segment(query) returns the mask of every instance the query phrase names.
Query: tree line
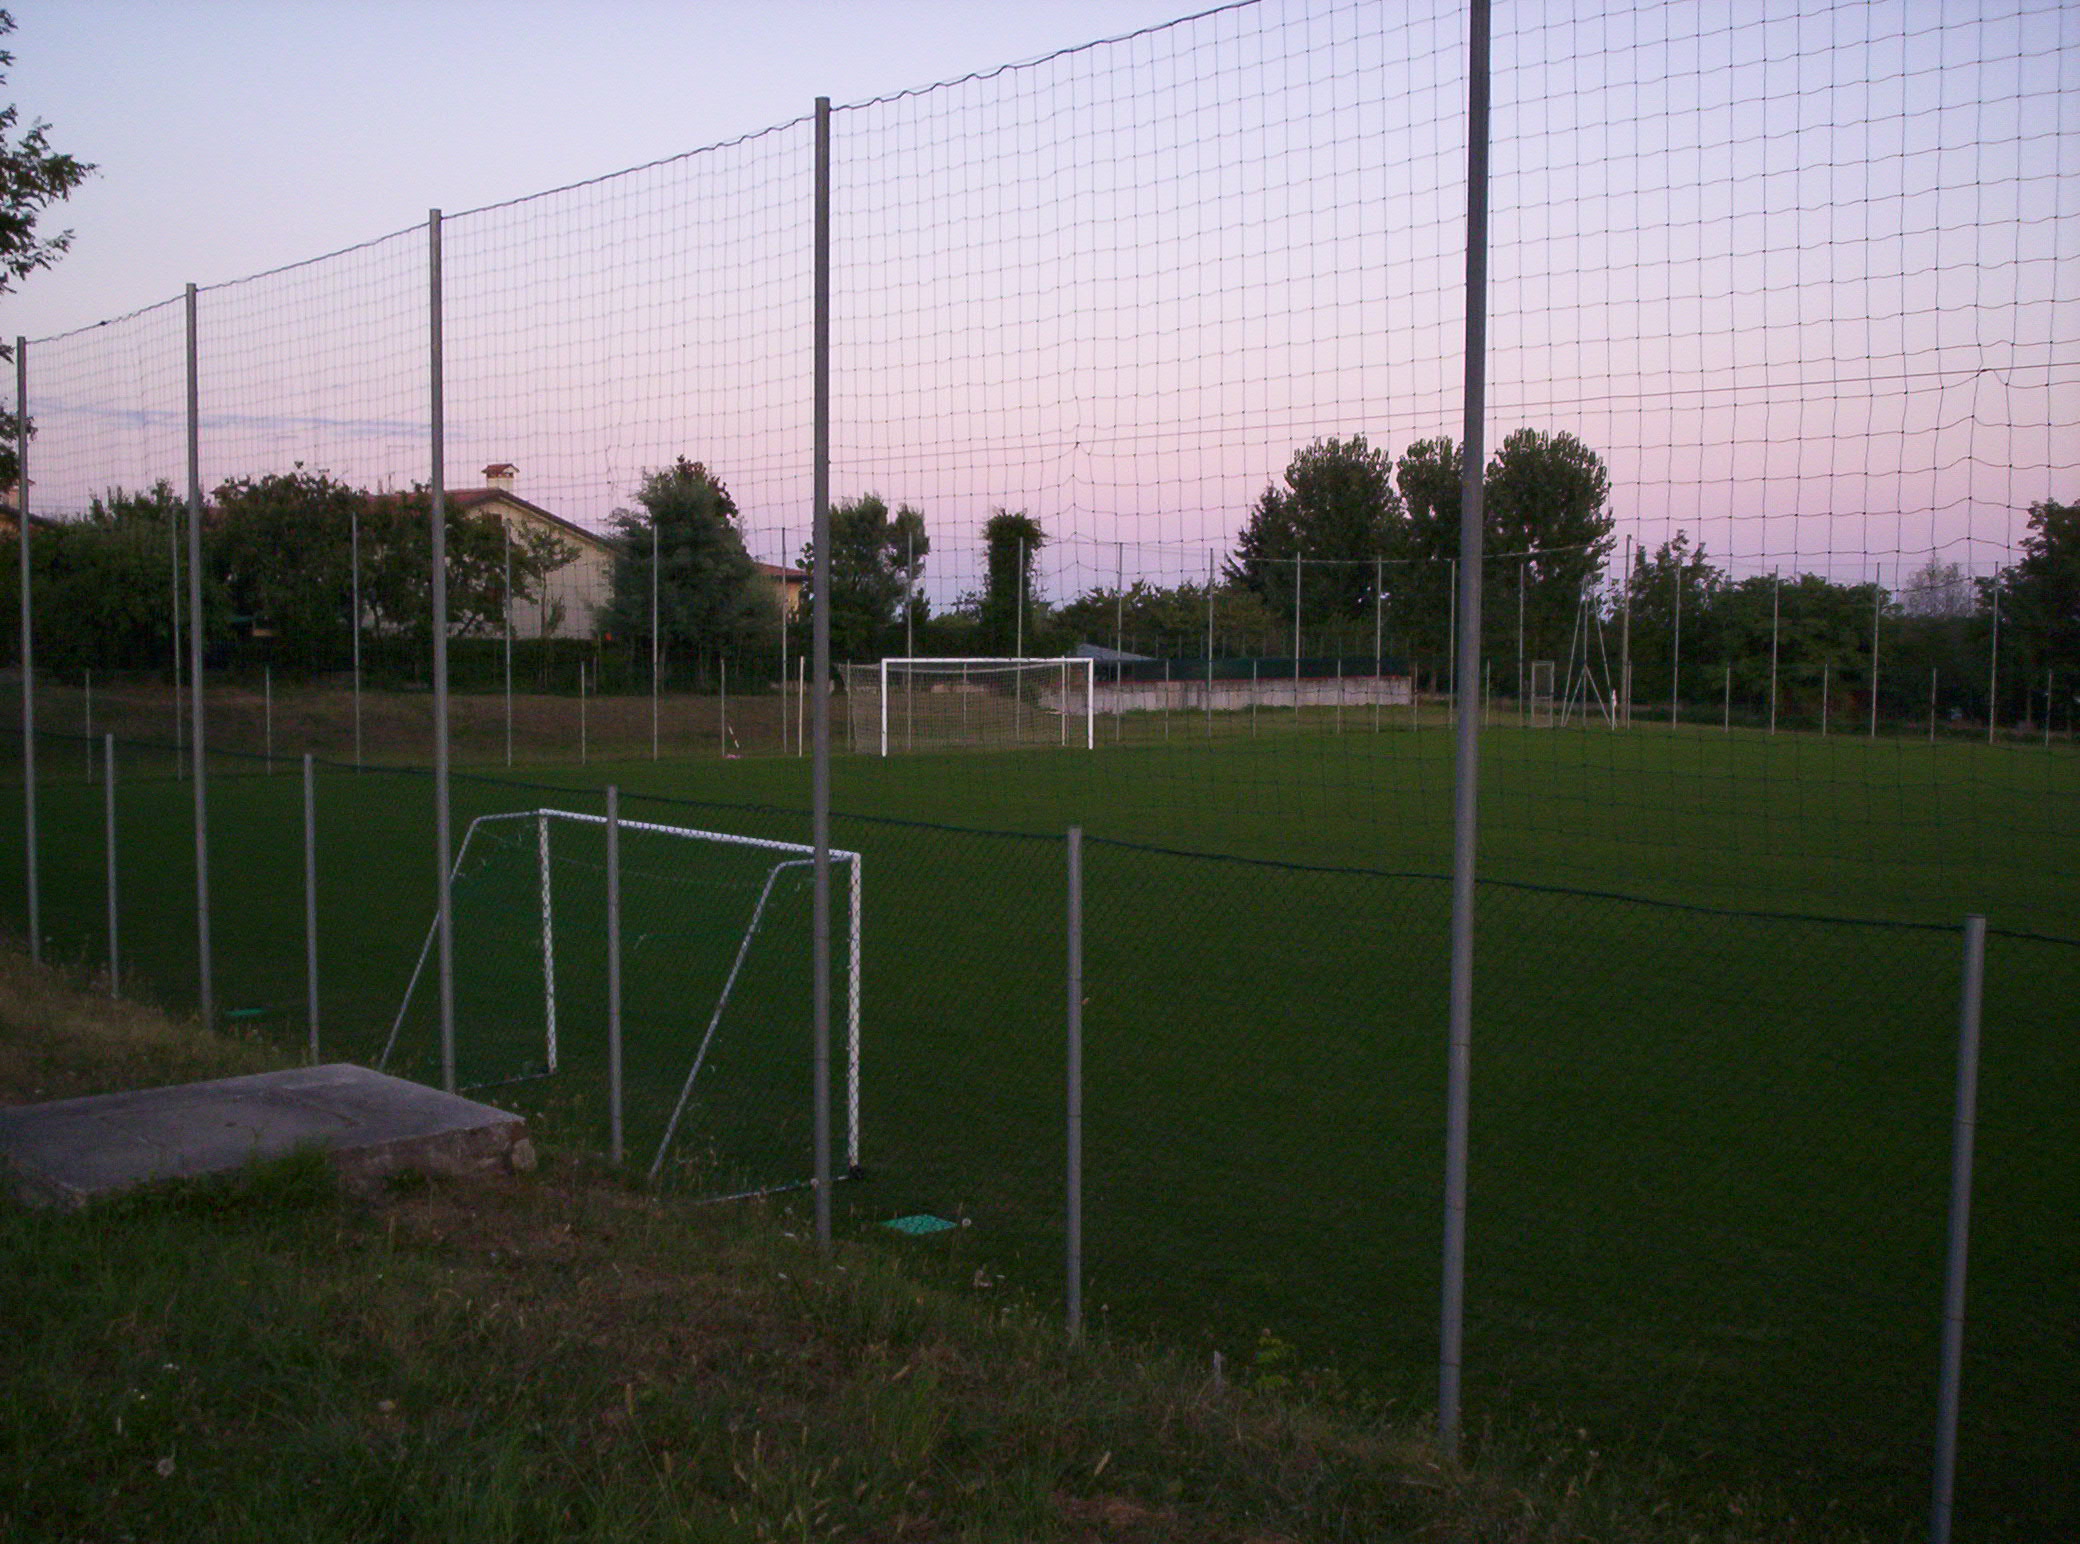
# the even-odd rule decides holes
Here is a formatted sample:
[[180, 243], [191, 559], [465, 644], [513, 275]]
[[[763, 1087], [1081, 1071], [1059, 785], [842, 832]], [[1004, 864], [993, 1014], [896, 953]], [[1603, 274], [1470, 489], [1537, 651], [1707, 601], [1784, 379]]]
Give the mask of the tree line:
[[[1603, 459], [1574, 436], [1523, 428], [1505, 437], [1484, 468], [1486, 576], [1482, 651], [1499, 690], [1516, 692], [1516, 661], [1588, 658], [1607, 682], [1622, 648], [1634, 665], [1633, 700], [1756, 701], [1768, 692], [1774, 638], [1778, 699], [1794, 709], [1822, 692], [1868, 693], [1875, 630], [1884, 713], [1911, 713], [1932, 670], [1954, 690], [2001, 689], [2003, 714], [2026, 716], [2045, 675], [2080, 676], [2080, 505], [2033, 504], [2018, 559], [1989, 580], [1934, 560], [1888, 589], [1806, 573], [1735, 577], [1683, 532], [1612, 574], [1613, 520]], [[935, 612], [922, 587], [932, 548], [922, 510], [869, 492], [831, 509], [832, 655], [840, 661], [896, 654], [1051, 655], [1096, 642], [1155, 657], [1200, 658], [1209, 644], [1221, 655], [1278, 655], [1302, 653], [1388, 656], [1440, 681], [1449, 669], [1462, 462], [1450, 439], [1419, 440], [1395, 458], [1360, 434], [1308, 443], [1254, 502], [1228, 555], [1207, 578], [1166, 585], [1142, 579], [1050, 598], [1037, 577], [1050, 534], [1031, 512], [998, 508], [985, 519], [980, 583]], [[256, 656], [292, 670], [339, 669], [350, 649], [356, 550], [364, 641], [424, 656], [429, 624], [429, 504], [426, 489], [374, 493], [298, 465], [289, 472], [226, 481], [210, 493], [203, 516], [203, 635], [217, 664], [265, 640]], [[630, 505], [611, 515], [609, 582], [577, 651], [619, 657], [642, 680], [652, 648], [673, 660], [747, 659], [807, 650], [813, 578], [791, 622], [747, 548], [739, 507], [717, 473], [683, 457], [644, 476]], [[172, 659], [173, 585], [185, 562], [184, 505], [166, 483], [94, 499], [85, 519], [38, 528], [32, 543], [40, 659], [54, 668], [164, 668]], [[510, 555], [498, 523], [450, 506], [446, 532], [450, 623], [459, 639], [500, 637], [509, 591], [515, 604], [538, 601], [578, 549], [549, 532], [516, 525]], [[2005, 685], [1988, 667], [1997, 614]], [[0, 591], [16, 583], [10, 561], [0, 565]]]

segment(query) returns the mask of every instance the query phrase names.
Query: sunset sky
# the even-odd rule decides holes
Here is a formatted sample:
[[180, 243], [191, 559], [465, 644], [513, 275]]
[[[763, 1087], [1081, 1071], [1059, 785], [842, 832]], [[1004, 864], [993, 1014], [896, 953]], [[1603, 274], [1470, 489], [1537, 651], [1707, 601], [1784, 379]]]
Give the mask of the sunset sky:
[[[450, 483], [469, 487], [486, 461], [518, 462], [522, 494], [590, 526], [627, 501], [643, 471], [681, 453], [710, 462], [735, 491], [759, 556], [792, 555], [807, 528], [810, 103], [835, 101], [834, 491], [920, 504], [934, 535], [934, 600], [974, 585], [976, 528], [995, 505], [1030, 509], [1056, 538], [1043, 570], [1055, 595], [1127, 577], [1199, 577], [1299, 444], [1360, 431], [1392, 450], [1459, 427], [1465, 38], [1460, 7], [1266, 0], [1085, 50], [1182, 9], [1142, 4], [931, 5], [127, 4], [18, 4], [12, 97], [101, 172], [62, 212], [77, 249], [11, 299], [7, 331], [52, 340], [31, 348], [37, 498], [62, 511], [103, 487], [183, 474], [179, 287], [202, 284], [205, 480], [309, 464], [373, 486], [425, 477], [425, 209], [445, 209]], [[1576, 433], [1609, 461], [1620, 530], [1651, 546], [1681, 527], [1738, 571], [1803, 568], [1888, 582], [1935, 556], [1986, 573], [2010, 551], [2030, 501], [2080, 493], [2080, 12], [2053, 4], [1637, 4], [1600, 12], [1556, 2], [1496, 6], [1490, 441], [1521, 424]]]

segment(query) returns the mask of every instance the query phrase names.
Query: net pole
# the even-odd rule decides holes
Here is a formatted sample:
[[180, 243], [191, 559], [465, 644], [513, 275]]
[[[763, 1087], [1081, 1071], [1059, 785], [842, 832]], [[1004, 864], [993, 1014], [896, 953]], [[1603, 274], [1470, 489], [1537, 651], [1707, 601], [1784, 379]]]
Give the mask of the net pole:
[[86, 752], [86, 781], [91, 787], [95, 777], [94, 735], [93, 731], [91, 670], [84, 670], [83, 674], [84, 712], [84, 724], [83, 735]]
[[1731, 674], [1731, 666], [1729, 662], [1724, 668], [1725, 675], [1722, 720], [1722, 728], [1723, 732], [1730, 735]]
[[[1526, 653], [1526, 604], [1528, 557], [1519, 557], [1519, 595], [1517, 637], [1517, 685], [1520, 701], [1524, 696], [1524, 669]], [[1520, 722], [1528, 726], [1528, 707], [1520, 707]]]
[[798, 759], [804, 754], [804, 721], [807, 709], [806, 675], [807, 659], [797, 654], [796, 708], [797, 712], [796, 735], [796, 748]]
[[1777, 727], [1780, 600], [1781, 586], [1780, 574], [1773, 570], [1770, 669], [1769, 733], [1774, 736]]
[[782, 578], [779, 586], [778, 609], [778, 624], [780, 663], [779, 679], [780, 691], [780, 750], [784, 756], [788, 747], [788, 725], [787, 700], [789, 680], [788, 664], [787, 607], [785, 572], [787, 553], [787, 539], [784, 527], [781, 532], [781, 556]]
[[[16, 442], [17, 468], [16, 511], [18, 532], [20, 657], [22, 681], [22, 719], [27, 927], [32, 964], [42, 962], [41, 940], [35, 757], [35, 719], [29, 458], [28, 343], [21, 335], [16, 337]], [[189, 302], [192, 316], [193, 290], [191, 285]]]
[[[1214, 596], [1214, 555], [1209, 549], [1207, 571], [1206, 690], [1205, 709], [1206, 735], [1211, 739], [1213, 732], [1214, 658], [1215, 601]], [[2047, 694], [2047, 722], [2048, 718], [2048, 698]]]
[[510, 523], [501, 519], [503, 550], [503, 622], [505, 737], [505, 765], [510, 768], [513, 764], [513, 633], [512, 610], [512, 551]]
[[623, 1088], [622, 955], [622, 909], [620, 859], [620, 810], [618, 785], [609, 785], [606, 790], [606, 836], [608, 1051], [610, 1160], [617, 1165], [624, 1161]]
[[1301, 637], [1303, 556], [1295, 554], [1293, 666], [1294, 701], [1296, 728], [1301, 724], [1301, 666], [1302, 648]]
[[109, 994], [113, 998], [120, 996], [119, 891], [115, 736], [109, 733], [104, 736], [105, 845]]
[[1061, 747], [1066, 748], [1068, 741], [1070, 674], [1070, 665], [1065, 657], [1062, 666], [1059, 713], [1061, 738]]
[[586, 662], [580, 659], [579, 702], [581, 766], [589, 763], [588, 667]]
[[357, 769], [363, 764], [362, 686], [360, 570], [360, 534], [358, 510], [350, 509], [350, 604], [352, 613], [351, 642], [353, 731], [354, 737], [354, 759]]
[[718, 702], [718, 755], [726, 760], [728, 753], [727, 700], [727, 658], [723, 657], [718, 660], [719, 683]]
[[319, 973], [315, 779], [313, 754], [306, 752], [302, 759], [304, 890], [306, 950], [306, 986], [309, 1059], [312, 1065], [318, 1064], [320, 1052], [320, 977]]
[[213, 958], [211, 945], [205, 745], [201, 563], [202, 492], [200, 471], [198, 289], [191, 283], [185, 289], [186, 366], [187, 510], [186, 547], [188, 598], [189, 745], [192, 761], [197, 917], [198, 1008], [205, 1027], [214, 1026]]
[[1672, 612], [1672, 646], [1670, 724], [1672, 730], [1678, 726], [1679, 706], [1681, 623], [1683, 591], [1683, 565], [1680, 547], [1674, 550], [1674, 598]]
[[1992, 594], [1992, 623], [1989, 656], [1989, 700], [1987, 734], [1987, 744], [1994, 744], [1997, 721], [1998, 655], [2000, 628], [2000, 569], [1995, 570]]
[[545, 1055], [549, 1072], [556, 1072], [559, 1064], [559, 1043], [557, 1013], [555, 928], [551, 823], [547, 812], [537, 812], [537, 850], [541, 916], [541, 950], [543, 971]]
[[[1472, 1020], [1473, 945], [1478, 797], [1478, 723], [1464, 705], [1455, 702], [1456, 746], [1444, 1240], [1440, 1324], [1439, 1433], [1443, 1455], [1455, 1460], [1459, 1451]], [[1455, 642], [1471, 670], [1479, 633], [1484, 505], [1482, 479], [1485, 396], [1489, 22], [1488, 0], [1472, 0], [1469, 26], [1465, 372], [1459, 580], [1465, 591], [1466, 627]]]
[[1259, 689], [1259, 660], [1252, 658], [1252, 670], [1251, 715], [1250, 721], [1252, 739], [1257, 735], [1257, 713]]
[[1383, 658], [1383, 615], [1384, 611], [1383, 562], [1376, 556], [1374, 601], [1375, 623], [1374, 675], [1372, 686], [1373, 728], [1376, 735], [1380, 729], [1381, 698], [1384, 687]]
[[1951, 1184], [1948, 1220], [1937, 1425], [1932, 1492], [1930, 1536], [1932, 1544], [1948, 1544], [1951, 1534], [1966, 1287], [1985, 941], [1985, 918], [1974, 914], [1965, 918]]
[[183, 577], [180, 553], [182, 528], [179, 519], [169, 519], [169, 549], [172, 602], [172, 662], [173, 680], [174, 760], [176, 781], [184, 779], [185, 737], [185, 710], [183, 692], [184, 664], [183, 633]]
[[[914, 637], [916, 565], [914, 543], [915, 525], [906, 526], [906, 592], [905, 615], [905, 659], [915, 659]], [[906, 672], [906, 749], [914, 748], [914, 685]]]
[[813, 404], [814, 594], [812, 645], [816, 676], [813, 720], [812, 815], [814, 858], [813, 915], [813, 1092], [814, 1100], [815, 1223], [818, 1246], [828, 1252], [832, 1232], [830, 1092], [830, 808], [829, 661], [831, 620], [829, 470], [830, 430], [831, 107], [828, 97], [818, 97], [815, 106], [815, 147]]
[[1882, 565], [1877, 570], [1874, 582], [1874, 602], [1871, 659], [1871, 697], [1869, 721], [1869, 737], [1875, 740], [1878, 718], [1880, 625], [1883, 605], [1882, 570]]
[[652, 760], [659, 759], [659, 697], [661, 654], [660, 615], [660, 573], [661, 551], [660, 520], [653, 511], [650, 522], [652, 529], [651, 614], [652, 654], [651, 690]]
[[1821, 707], [1821, 721], [1820, 732], [1823, 738], [1828, 734], [1831, 702], [1831, 661], [1824, 661], [1823, 666], [1823, 685]]
[[[1025, 540], [1021, 536], [1017, 541], [1017, 571], [1015, 591], [1016, 606], [1014, 658], [1024, 658], [1023, 639], [1027, 589]], [[1012, 681], [1014, 709], [1014, 744], [1023, 743], [1023, 703], [1019, 677], [1015, 669]]]
[[[880, 755], [885, 758], [888, 754], [889, 718], [889, 661], [885, 658], [879, 663], [880, 685], [878, 696]], [[908, 691], [908, 678], [911, 673], [909, 661], [905, 659], [906, 695]]]
[[1115, 677], [1115, 742], [1119, 742], [1123, 736], [1124, 700], [1123, 616], [1124, 596], [1124, 542], [1116, 542], [1115, 641]]
[[271, 663], [263, 666], [263, 733], [264, 767], [266, 774], [271, 776], [273, 772]]
[[1067, 1335], [1072, 1345], [1081, 1339], [1083, 1325], [1082, 1282], [1082, 1170], [1083, 1166], [1082, 1039], [1083, 970], [1082, 931], [1082, 828], [1070, 826], [1066, 839], [1067, 893], [1066, 928], [1066, 1016], [1065, 1311]]
[[443, 1089], [452, 1094], [456, 1089], [454, 999], [454, 947], [452, 895], [447, 585], [445, 539], [446, 506], [444, 476], [445, 439], [442, 215], [434, 208], [428, 218], [430, 498], [431, 550], [431, 616], [434, 684], [435, 790], [439, 956], [439, 1015]]
[[1623, 703], [1622, 719], [1625, 727], [1630, 728], [1632, 720], [1632, 667], [1630, 650], [1631, 613], [1632, 535], [1625, 536], [1625, 575], [1621, 595], [1621, 667]]
[[1929, 744], [1934, 745], [1936, 741], [1937, 695], [1938, 667], [1932, 667], [1930, 673], [1928, 728]]
[[2050, 749], [2052, 737], [2051, 725], [2053, 708], [2054, 667], [2047, 667], [2046, 674], [2044, 736], [2045, 748]]

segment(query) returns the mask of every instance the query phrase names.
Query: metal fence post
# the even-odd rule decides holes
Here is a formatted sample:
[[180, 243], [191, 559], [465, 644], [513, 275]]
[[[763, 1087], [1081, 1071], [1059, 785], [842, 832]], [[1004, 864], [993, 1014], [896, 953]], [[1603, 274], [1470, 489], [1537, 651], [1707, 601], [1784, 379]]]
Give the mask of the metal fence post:
[[1975, 915], [1965, 918], [1958, 1057], [1939, 1388], [1930, 1533], [1932, 1544], [1949, 1544], [1952, 1519], [1964, 1314], [1985, 940], [1985, 918]]
[[20, 659], [22, 683], [23, 763], [27, 923], [32, 964], [41, 962], [41, 940], [37, 834], [31, 544], [29, 504], [29, 417], [27, 399], [27, 340], [19, 335], [15, 342], [17, 373], [16, 445], [17, 465], [16, 509], [20, 579]]
[[309, 1057], [313, 1065], [318, 1064], [320, 1049], [320, 1000], [318, 946], [318, 918], [314, 757], [307, 751], [303, 757], [304, 853], [304, 879]]
[[1066, 1021], [1067, 1048], [1066, 1123], [1065, 1313], [1068, 1339], [1073, 1343], [1081, 1339], [1083, 1324], [1082, 1279], [1082, 1145], [1083, 1130], [1082, 1043], [1083, 967], [1082, 932], [1082, 829], [1074, 825], [1067, 830]]
[[[1444, 1241], [1441, 1302], [1439, 1441], [1446, 1458], [1456, 1458], [1459, 1450], [1464, 1288], [1478, 782], [1478, 721], [1465, 702], [1455, 697], [1456, 743]], [[1481, 628], [1481, 562], [1483, 503], [1490, 21], [1488, 0], [1475, 0], [1470, 9], [1467, 190], [1465, 375], [1459, 580], [1464, 602], [1456, 637], [1455, 683], [1476, 666]]]
[[829, 474], [830, 429], [831, 108], [829, 97], [817, 97], [815, 105], [814, 271], [813, 324], [813, 587], [812, 647], [815, 702], [813, 711], [812, 804], [813, 879], [812, 940], [815, 1226], [819, 1247], [829, 1249], [832, 1230], [830, 1096], [830, 695], [831, 576]]
[[610, 1159], [618, 1165], [624, 1159], [622, 1025], [622, 962], [619, 789], [615, 784], [606, 789], [607, 980]]
[[111, 732], [104, 737], [105, 836], [109, 989], [111, 998], [120, 996], [119, 887], [115, 738]]
[[443, 1088], [452, 1094], [456, 1089], [450, 792], [444, 458], [445, 452], [443, 327], [442, 215], [438, 209], [429, 211], [428, 234], [430, 425], [431, 616], [434, 686], [437, 874], [438, 898], [440, 1040]]
[[197, 286], [186, 285], [186, 339], [187, 523], [190, 750], [192, 759], [196, 868], [199, 1010], [205, 1026], [215, 1022], [209, 886], [204, 696], [201, 521], [203, 501], [199, 452], [199, 362]]

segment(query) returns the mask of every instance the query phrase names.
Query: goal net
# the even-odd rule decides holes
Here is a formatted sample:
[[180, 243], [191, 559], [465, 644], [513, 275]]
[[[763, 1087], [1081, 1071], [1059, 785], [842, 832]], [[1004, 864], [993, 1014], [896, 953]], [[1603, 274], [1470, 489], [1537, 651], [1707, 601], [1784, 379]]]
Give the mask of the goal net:
[[898, 751], [1050, 745], [1088, 749], [1095, 748], [1094, 662], [1086, 657], [1054, 658], [890, 658], [875, 664], [846, 666], [845, 683], [851, 743], [857, 748], [885, 755]]
[[[813, 1163], [811, 928], [814, 850], [801, 844], [625, 819], [619, 825], [623, 1127], [630, 1162], [712, 1194], [733, 1194], [797, 1184], [811, 1176]], [[466, 830], [452, 869], [456, 1081], [469, 1090], [552, 1076], [569, 1092], [555, 1097], [570, 1114], [602, 1125], [610, 1118], [607, 821], [601, 816], [553, 808], [480, 816]], [[832, 1129], [843, 1132], [845, 1163], [859, 1166], [861, 872], [859, 854], [833, 848], [833, 1050]], [[437, 918], [428, 931], [378, 1066], [397, 1056], [422, 1075], [439, 1072]]]

